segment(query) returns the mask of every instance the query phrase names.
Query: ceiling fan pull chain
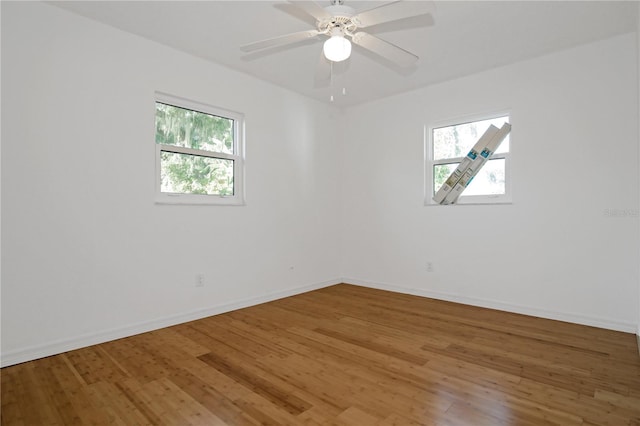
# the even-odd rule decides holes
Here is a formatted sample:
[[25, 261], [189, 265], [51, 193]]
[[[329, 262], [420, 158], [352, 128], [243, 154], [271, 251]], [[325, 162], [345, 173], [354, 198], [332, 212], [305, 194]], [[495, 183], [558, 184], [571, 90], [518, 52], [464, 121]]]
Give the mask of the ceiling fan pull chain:
[[333, 61], [329, 61], [330, 63], [330, 102], [334, 102], [334, 94], [333, 96], [334, 88], [334, 74], [333, 69], [334, 63]]

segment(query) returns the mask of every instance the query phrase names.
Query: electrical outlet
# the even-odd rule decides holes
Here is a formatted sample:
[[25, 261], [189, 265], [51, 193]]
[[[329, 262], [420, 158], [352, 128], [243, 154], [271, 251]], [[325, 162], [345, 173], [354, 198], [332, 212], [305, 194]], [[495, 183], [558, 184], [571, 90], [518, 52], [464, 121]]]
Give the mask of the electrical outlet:
[[433, 263], [429, 261], [427, 262], [426, 263], [426, 271], [429, 272], [433, 272]]
[[205, 279], [205, 277], [203, 273], [198, 273], [200, 274], [196, 274], [195, 281], [195, 286], [198, 287], [204, 287]]

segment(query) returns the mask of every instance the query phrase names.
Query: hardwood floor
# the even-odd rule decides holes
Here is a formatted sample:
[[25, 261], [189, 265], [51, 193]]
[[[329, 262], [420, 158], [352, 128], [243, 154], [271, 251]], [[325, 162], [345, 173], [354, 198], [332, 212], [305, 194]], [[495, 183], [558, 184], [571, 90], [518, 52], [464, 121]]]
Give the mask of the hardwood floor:
[[640, 425], [640, 363], [634, 335], [347, 285], [339, 285], [249, 308], [2, 369], [2, 425], [151, 424], [156, 425], [474, 425]]

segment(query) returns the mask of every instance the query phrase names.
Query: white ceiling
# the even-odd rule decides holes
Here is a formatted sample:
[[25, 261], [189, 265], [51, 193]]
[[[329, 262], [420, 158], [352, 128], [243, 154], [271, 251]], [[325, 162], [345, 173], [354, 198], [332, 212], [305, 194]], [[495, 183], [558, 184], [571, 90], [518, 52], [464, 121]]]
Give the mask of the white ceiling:
[[[301, 13], [289, 3], [280, 1], [57, 1], [52, 4], [124, 30], [246, 73], [327, 103], [333, 92], [336, 105], [349, 106], [534, 57], [593, 41], [636, 30], [638, 1], [437, 1], [434, 17], [427, 15], [372, 27], [366, 30], [421, 57], [412, 69], [400, 69], [355, 45], [353, 55], [334, 74], [333, 84], [319, 82], [316, 74], [322, 46], [321, 40], [312, 40], [258, 54], [246, 55], [238, 49], [241, 45], [271, 37], [314, 28], [314, 19]], [[379, 6], [388, 2], [346, 0], [345, 4], [359, 11]], [[322, 6], [330, 5], [327, 0], [316, 2]], [[347, 95], [341, 95], [344, 86]]]

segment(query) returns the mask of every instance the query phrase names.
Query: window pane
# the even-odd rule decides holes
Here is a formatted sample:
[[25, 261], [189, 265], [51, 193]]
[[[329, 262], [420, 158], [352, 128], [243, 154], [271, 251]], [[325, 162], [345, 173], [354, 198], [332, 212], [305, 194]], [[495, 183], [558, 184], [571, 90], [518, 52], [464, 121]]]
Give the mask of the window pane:
[[459, 163], [452, 163], [448, 164], [434, 165], [433, 169], [434, 177], [434, 195], [445, 182], [451, 174], [457, 167]]
[[[509, 117], [506, 116], [492, 119], [467, 123], [433, 129], [433, 159], [437, 160], [451, 158], [461, 157], [465, 156], [482, 135], [491, 124], [499, 128], [505, 123], [509, 121]], [[509, 136], [507, 136], [496, 152], [509, 152]]]
[[462, 194], [463, 195], [492, 195], [505, 194], [505, 159], [494, 159], [486, 162], [482, 168], [474, 178]]
[[234, 196], [234, 185], [233, 176], [234, 160], [213, 158], [161, 151], [161, 192], [189, 194], [224, 195]]
[[208, 151], [234, 154], [234, 120], [161, 103], [156, 101], [156, 143], [161, 144], [172, 145]]

